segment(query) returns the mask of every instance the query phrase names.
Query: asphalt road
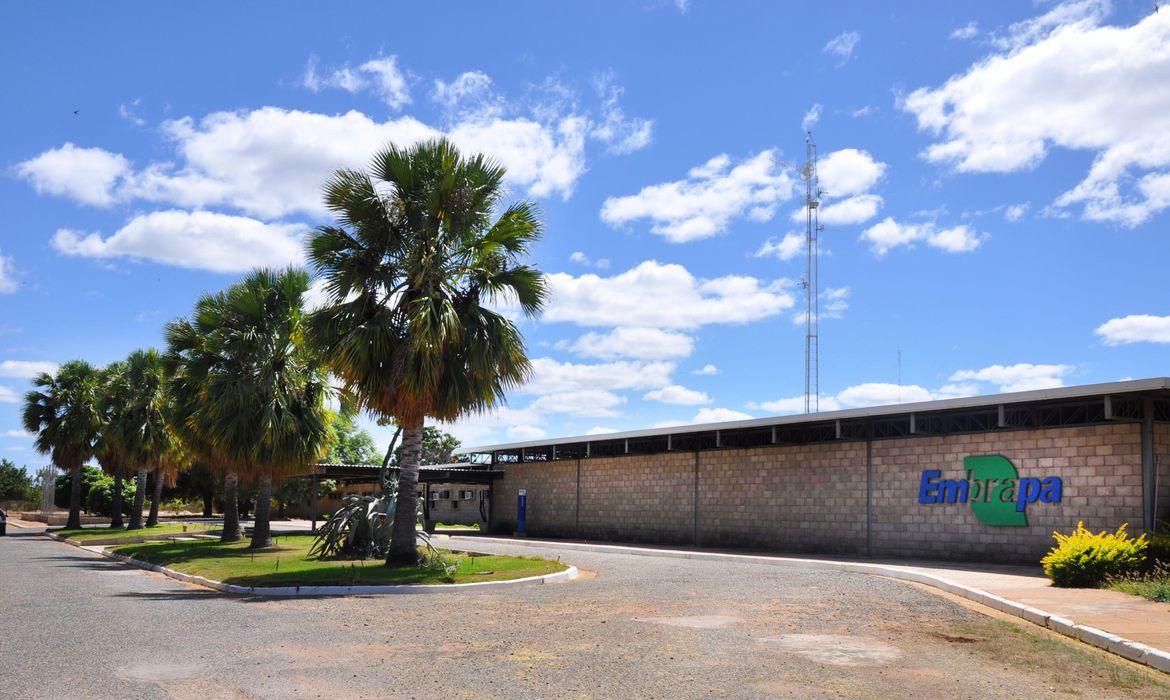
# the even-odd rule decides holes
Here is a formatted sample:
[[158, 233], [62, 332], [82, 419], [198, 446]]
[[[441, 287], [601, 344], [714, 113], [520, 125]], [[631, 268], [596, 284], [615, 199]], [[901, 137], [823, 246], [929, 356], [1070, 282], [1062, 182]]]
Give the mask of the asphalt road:
[[915, 586], [865, 575], [788, 570], [770, 566], [523, 548], [526, 555], [562, 556], [586, 572], [579, 581], [491, 591], [353, 598], [266, 600], [226, 596], [121, 565], [41, 536], [0, 537], [0, 698], [372, 698], [492, 698], [921, 697], [925, 698], [1054, 697], [1170, 697], [1162, 676], [1029, 628], [994, 619]]

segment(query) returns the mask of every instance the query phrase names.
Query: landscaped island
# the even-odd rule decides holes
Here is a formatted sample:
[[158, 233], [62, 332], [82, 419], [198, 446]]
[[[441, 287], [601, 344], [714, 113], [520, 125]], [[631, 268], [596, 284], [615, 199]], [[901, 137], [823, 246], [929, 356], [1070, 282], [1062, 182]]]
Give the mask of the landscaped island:
[[382, 560], [318, 559], [307, 556], [315, 538], [310, 535], [277, 536], [273, 547], [262, 550], [250, 550], [247, 542], [222, 543], [218, 541], [170, 541], [146, 543], [117, 547], [114, 552], [145, 562], [162, 566], [184, 573], [230, 584], [251, 587], [385, 585], [428, 585], [510, 580], [556, 573], [569, 568], [560, 562], [528, 557], [490, 555], [445, 551], [441, 552], [448, 564], [455, 567], [386, 566]]

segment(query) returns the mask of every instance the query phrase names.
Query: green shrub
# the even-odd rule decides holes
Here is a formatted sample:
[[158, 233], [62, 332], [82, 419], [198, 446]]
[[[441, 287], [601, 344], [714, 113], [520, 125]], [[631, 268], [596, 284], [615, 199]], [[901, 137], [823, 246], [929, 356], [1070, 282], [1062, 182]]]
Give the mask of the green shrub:
[[[115, 481], [113, 477], [102, 474], [100, 477], [90, 482], [88, 490], [84, 497], [84, 506], [87, 513], [95, 515], [112, 516]], [[135, 486], [133, 480], [123, 480], [122, 493], [122, 510], [124, 515], [128, 515], [132, 509], [135, 495]]]
[[1170, 570], [1170, 535], [1164, 534], [1155, 534], [1149, 536], [1148, 546], [1146, 550], [1146, 570], [1152, 570], [1159, 567]]
[[1123, 524], [1115, 533], [1100, 532], [1095, 534], [1085, 529], [1080, 521], [1076, 530], [1069, 535], [1053, 534], [1058, 544], [1041, 561], [1046, 574], [1056, 587], [1098, 587], [1111, 578], [1129, 576], [1139, 571], [1144, 562], [1148, 542], [1144, 534], [1136, 539], [1130, 538], [1126, 532], [1127, 524]]

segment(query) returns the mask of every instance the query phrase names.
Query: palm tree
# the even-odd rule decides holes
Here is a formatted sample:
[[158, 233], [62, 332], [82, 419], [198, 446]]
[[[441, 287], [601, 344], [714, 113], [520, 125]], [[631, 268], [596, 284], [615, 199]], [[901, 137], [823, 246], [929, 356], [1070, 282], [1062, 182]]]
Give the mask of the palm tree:
[[66, 527], [70, 529], [80, 528], [81, 490], [81, 468], [93, 455], [100, 424], [98, 401], [99, 372], [84, 360], [74, 360], [61, 366], [55, 376], [43, 372], [32, 381], [39, 389], [26, 393], [22, 417], [24, 429], [37, 435], [34, 444], [39, 453], [51, 455], [52, 462], [56, 467], [72, 474], [69, 516]]
[[196, 312], [191, 319], [177, 319], [167, 324], [165, 332], [168, 349], [164, 359], [166, 367], [171, 376], [170, 389], [174, 403], [175, 417], [173, 426], [189, 452], [204, 463], [214, 476], [222, 480], [224, 495], [223, 523], [220, 542], [229, 543], [243, 539], [240, 525], [238, 491], [239, 475], [237, 470], [224, 459], [198, 423], [206, 380], [217, 357], [210, 332], [215, 324], [210, 314], [223, 295], [204, 295], [196, 302]]
[[328, 388], [326, 375], [317, 357], [305, 346], [303, 299], [308, 289], [308, 273], [290, 268], [282, 271], [256, 270], [224, 292], [205, 296], [198, 300], [193, 320], [171, 323], [166, 331], [176, 366], [181, 368], [175, 381], [183, 385], [179, 392], [192, 402], [181, 410], [189, 431], [203, 434], [205, 449], [230, 466], [232, 472], [253, 476], [259, 485], [251, 548], [271, 546], [269, 520], [273, 480], [299, 470], [321, 457], [329, 442], [329, 416], [323, 404]]
[[405, 149], [390, 146], [375, 155], [369, 172], [338, 169], [325, 187], [325, 205], [338, 217], [338, 225], [318, 227], [310, 240], [309, 257], [324, 285], [327, 304], [312, 315], [311, 336], [333, 373], [362, 408], [385, 420], [394, 419], [403, 429], [398, 498], [388, 564], [416, 562], [416, 488], [425, 418], [452, 420], [469, 412], [488, 410], [502, 402], [507, 389], [521, 385], [530, 371], [522, 336], [514, 324], [487, 303], [515, 303], [528, 317], [538, 315], [547, 294], [543, 274], [522, 261], [543, 230], [535, 206], [527, 202], [502, 205], [504, 170], [480, 155], [465, 158], [444, 138]]
[[172, 409], [168, 388], [167, 375], [162, 356], [154, 349], [134, 351], [122, 362], [107, 391], [108, 416], [107, 431], [111, 434], [109, 442], [118, 450], [121, 458], [137, 467], [137, 480], [135, 498], [128, 529], [133, 530], [143, 528], [143, 511], [148, 473], [170, 464], [179, 446], [177, 436], [171, 427]]
[[121, 528], [125, 526], [123, 518], [122, 485], [125, 462], [125, 445], [121, 431], [123, 412], [121, 401], [122, 397], [120, 390], [124, 385], [121, 374], [126, 370], [123, 362], [113, 362], [102, 370], [99, 397], [100, 432], [95, 447], [95, 455], [103, 470], [115, 479], [110, 528]]

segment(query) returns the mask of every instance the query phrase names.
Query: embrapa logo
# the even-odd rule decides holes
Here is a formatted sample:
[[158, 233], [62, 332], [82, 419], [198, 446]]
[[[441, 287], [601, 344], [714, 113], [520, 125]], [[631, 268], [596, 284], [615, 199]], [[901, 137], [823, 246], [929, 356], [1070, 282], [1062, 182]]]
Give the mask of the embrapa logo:
[[1010, 460], [1000, 455], [981, 455], [964, 457], [965, 480], [942, 479], [940, 470], [923, 470], [921, 477], [918, 502], [924, 504], [970, 503], [973, 511], [980, 521], [989, 526], [1027, 526], [1026, 507], [1033, 503], [1060, 503], [1062, 496], [1062, 481], [1059, 477], [1031, 478], [1019, 478], [1016, 468]]

